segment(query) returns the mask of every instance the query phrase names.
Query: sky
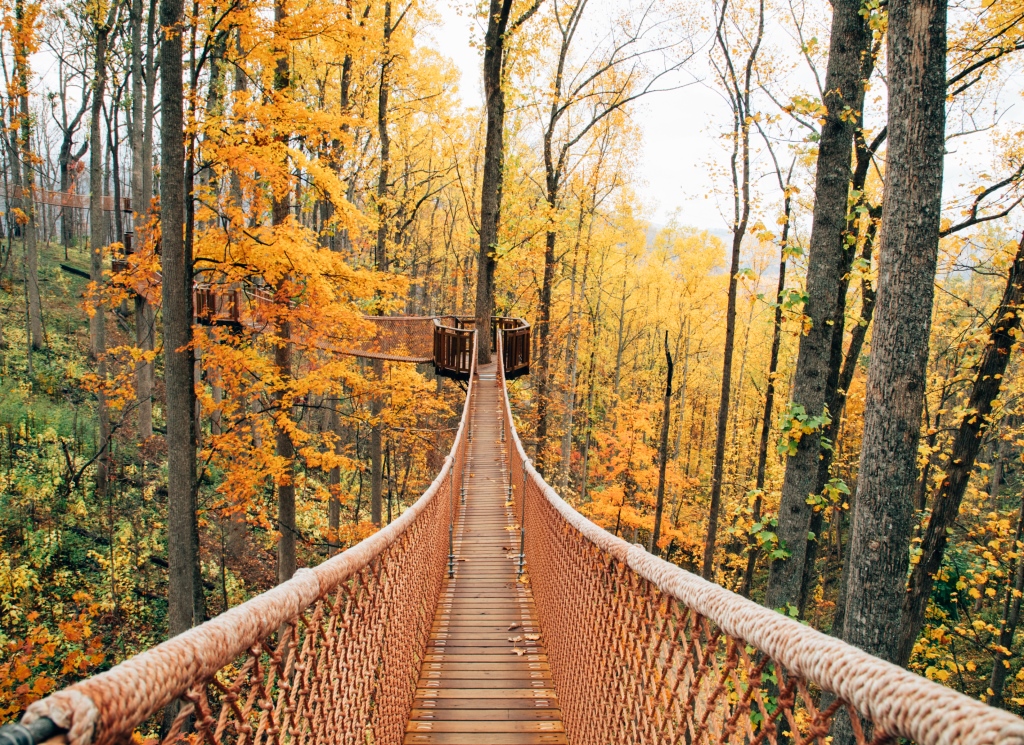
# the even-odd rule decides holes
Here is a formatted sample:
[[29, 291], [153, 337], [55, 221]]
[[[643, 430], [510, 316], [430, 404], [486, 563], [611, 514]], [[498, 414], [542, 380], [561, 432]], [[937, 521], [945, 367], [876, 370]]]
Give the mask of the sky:
[[[709, 130], [708, 111], [724, 110], [725, 104], [714, 91], [702, 84], [694, 84], [682, 89], [649, 96], [634, 107], [634, 117], [642, 123], [644, 138], [639, 162], [636, 185], [644, 202], [652, 208], [654, 222], [664, 224], [676, 209], [682, 224], [709, 230], [726, 229], [727, 225], [714, 202], [706, 197], [712, 190], [713, 185], [705, 163], [709, 153], [718, 147], [717, 139]], [[460, 0], [439, 0], [435, 7], [441, 18], [441, 24], [430, 31], [434, 44], [443, 54], [453, 60], [462, 72], [461, 94], [465, 105], [479, 107], [483, 104], [480, 51], [469, 44], [477, 20], [468, 14]], [[476, 38], [481, 38], [483, 34], [478, 28]]]
[[[722, 184], [716, 184], [708, 164], [725, 162], [726, 146], [717, 132], [728, 123], [728, 108], [723, 98], [709, 85], [699, 82], [683, 88], [646, 97], [633, 108], [634, 119], [640, 123], [643, 139], [634, 183], [655, 224], [664, 224], [675, 211], [681, 224], [724, 234], [730, 226], [727, 205], [719, 205]], [[992, 169], [993, 138], [1010, 130], [1024, 128], [1024, 76], [1012, 77], [999, 96], [1001, 113], [998, 127], [948, 142], [944, 196], [962, 195], [978, 182], [978, 174]], [[423, 43], [432, 44], [455, 62], [462, 74], [461, 95], [466, 106], [482, 107], [481, 59], [479, 49], [470, 45], [470, 39], [484, 36], [466, 0], [439, 0], [434, 7], [441, 20]], [[754, 165], [755, 177], [767, 185], [775, 180], [766, 162]], [[806, 69], [798, 65], [791, 74], [805, 78], [796, 82], [809, 91], [813, 86]], [[966, 123], [951, 115], [949, 131]], [[783, 46], [795, 47], [795, 40], [775, 38]], [[703, 61], [707, 49], [698, 53]], [[776, 28], [773, 33], [790, 35]]]

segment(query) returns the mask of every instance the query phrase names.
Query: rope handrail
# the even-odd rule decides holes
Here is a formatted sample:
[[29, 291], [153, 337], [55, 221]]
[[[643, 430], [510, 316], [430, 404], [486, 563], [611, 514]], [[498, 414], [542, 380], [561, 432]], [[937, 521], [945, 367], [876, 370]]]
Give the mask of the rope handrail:
[[416, 679], [449, 557], [449, 535], [460, 502], [455, 496], [465, 468], [471, 403], [475, 391], [471, 376], [458, 431], [444, 466], [421, 497], [395, 521], [353, 547], [315, 567], [299, 569], [293, 578], [202, 624], [98, 674], [31, 704], [20, 722], [27, 727], [47, 717], [65, 732], [69, 745], [112, 745], [128, 741], [136, 728], [176, 699], [187, 700], [161, 741], [176, 742], [190, 718], [198, 740], [214, 745], [230, 741], [243, 745], [289, 742], [295, 745], [344, 742], [400, 743], [415, 690]]
[[[74, 192], [68, 192], [49, 190], [33, 186], [32, 191], [33, 201], [43, 204], [65, 208], [90, 209], [90, 194], [81, 194]], [[12, 187], [8, 190], [0, 184], [0, 195], [15, 199], [24, 198], [28, 189], [24, 187]], [[118, 207], [113, 196], [104, 194], [101, 198], [101, 210], [106, 211], [116, 211]], [[132, 212], [131, 197], [121, 197], [120, 204], [120, 211]]]
[[864, 745], [905, 737], [921, 745], [1021, 745], [1024, 741], [1024, 720], [921, 677], [729, 591], [665, 561], [597, 526], [566, 503], [532, 466], [515, 429], [502, 366], [502, 334], [498, 335], [498, 376], [504, 402], [502, 416], [516, 515], [522, 515], [527, 566], [568, 736], [573, 745], [606, 745], [610, 742], [687, 743], [825, 742], [835, 719], [849, 740]]

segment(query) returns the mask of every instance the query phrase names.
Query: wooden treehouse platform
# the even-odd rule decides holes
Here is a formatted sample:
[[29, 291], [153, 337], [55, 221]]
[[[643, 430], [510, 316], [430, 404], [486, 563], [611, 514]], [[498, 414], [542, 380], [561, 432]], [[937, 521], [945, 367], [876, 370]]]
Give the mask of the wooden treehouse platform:
[[501, 437], [500, 410], [502, 399], [494, 364], [482, 367], [475, 383], [478, 387], [471, 413], [471, 437], [466, 469], [465, 502], [454, 534], [454, 578], [447, 579], [438, 605], [404, 741], [406, 745], [562, 745], [566, 743], [558, 700], [552, 683], [544, 641], [529, 584], [519, 581], [520, 539], [519, 520], [509, 502], [509, 474]]

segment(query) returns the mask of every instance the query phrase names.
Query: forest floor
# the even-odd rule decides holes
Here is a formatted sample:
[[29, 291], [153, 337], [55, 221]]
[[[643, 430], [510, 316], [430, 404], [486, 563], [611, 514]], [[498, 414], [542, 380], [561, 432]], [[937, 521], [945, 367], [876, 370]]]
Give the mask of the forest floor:
[[[105, 496], [96, 492], [89, 467], [97, 449], [96, 398], [90, 387], [93, 366], [89, 359], [89, 325], [84, 298], [90, 280], [71, 270], [87, 273], [89, 256], [81, 246], [40, 245], [39, 280], [46, 345], [32, 352], [29, 372], [22, 246], [16, 240], [12, 257], [0, 274], [0, 318], [5, 344], [0, 356], [0, 722], [10, 718], [33, 699], [118, 662], [164, 639], [166, 606], [165, 491], [162, 474], [163, 427], [159, 404], [162, 383], [157, 382], [155, 414], [156, 436], [140, 447], [134, 432], [134, 418], [130, 413], [114, 415], [113, 478]], [[219, 612], [274, 584], [272, 537], [265, 531], [240, 531], [232, 547], [225, 544], [223, 526], [212, 520], [203, 524], [203, 570], [209, 614]], [[107, 348], [135, 339], [131, 314], [107, 313]]]

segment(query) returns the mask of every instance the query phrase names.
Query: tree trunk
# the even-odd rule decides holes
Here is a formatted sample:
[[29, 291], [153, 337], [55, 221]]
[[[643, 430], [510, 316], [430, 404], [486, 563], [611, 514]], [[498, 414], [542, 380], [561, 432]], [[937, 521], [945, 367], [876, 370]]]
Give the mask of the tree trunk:
[[[567, 316], [567, 333], [565, 363], [567, 374], [564, 396], [563, 432], [562, 436], [561, 453], [560, 493], [565, 496], [568, 492], [571, 473], [571, 460], [578, 366], [578, 350], [579, 332], [575, 309], [577, 276], [579, 263], [577, 259], [584, 215], [584, 209], [581, 205], [574, 258], [570, 284], [569, 305]], [[590, 235], [588, 231], [587, 244], [583, 259], [583, 273], [580, 284], [580, 295], [585, 298], [587, 286], [587, 270], [589, 266], [589, 245]]]
[[[134, 239], [141, 244], [142, 236], [140, 230], [147, 221], [149, 194], [144, 190], [146, 110], [144, 91], [145, 80], [143, 70], [143, 0], [131, 0], [130, 21], [132, 45], [131, 62], [132, 90], [131, 151], [132, 155], [131, 188]], [[139, 362], [136, 372], [136, 388], [138, 440], [144, 441], [153, 435], [152, 399], [154, 368], [152, 362]], [[134, 300], [136, 345], [145, 352], [152, 352], [155, 346], [155, 313], [143, 295], [137, 293]]]
[[714, 557], [724, 469], [724, 461], [730, 399], [733, 357], [735, 338], [737, 288], [742, 237], [745, 231], [745, 224], [743, 230], [734, 232], [728, 289], [726, 325], [720, 398], [716, 426], [716, 434], [707, 530], [703, 558], [702, 575], [705, 579], [712, 580], [714, 575]]
[[[33, 160], [31, 148], [31, 132], [32, 124], [29, 108], [29, 50], [23, 46], [16, 57], [16, 72], [18, 81], [20, 160], [23, 171], [21, 207], [27, 220], [22, 227], [22, 233], [25, 257], [25, 279], [27, 284], [28, 318], [30, 341], [28, 354], [45, 346], [45, 337], [43, 328], [39, 284], [37, 236], [37, 220], [33, 202], [34, 180]], [[15, 16], [19, 34], [26, 45], [34, 30], [25, 28], [23, 0], [15, 0]]]
[[[491, 317], [494, 313], [494, 277], [503, 187], [503, 148], [505, 101], [502, 87], [505, 37], [512, 4], [512, 0], [490, 0], [484, 54], [483, 73], [486, 113], [486, 126], [481, 203], [480, 237], [476, 299], [476, 328], [483, 330], [489, 329]], [[490, 334], [482, 331], [478, 338], [478, 364], [490, 364], [492, 352]]]
[[[112, 187], [109, 191], [113, 198], [114, 208], [112, 212], [115, 227], [113, 241], [118, 242], [123, 241], [124, 226], [122, 204], [118, 131], [119, 127], [119, 108], [112, 105], [109, 109], [105, 107], [105, 115], [107, 123], [107, 144], [109, 156]], [[112, 98], [119, 98], [124, 88], [120, 88], [112, 91]]]
[[[555, 252], [556, 234], [552, 229], [546, 233], [544, 260], [544, 268], [537, 323], [539, 342], [537, 360], [537, 424], [536, 435], [535, 468], [543, 476], [545, 472], [545, 450], [548, 427], [548, 397], [550, 354], [550, 331], [552, 292], [556, 265]], [[557, 199], [557, 189], [549, 192], [548, 205], [553, 209]]]
[[[861, 280], [861, 317], [852, 331], [850, 347], [844, 359], [843, 348], [845, 329], [847, 294], [853, 261], [855, 241], [858, 231], [859, 208], [867, 206], [869, 222], [864, 239], [860, 259], [870, 266], [881, 208], [868, 205], [864, 195], [868, 172], [873, 155], [885, 140], [886, 130], [882, 130], [869, 147], [860, 131], [855, 134], [855, 166], [850, 186], [851, 195], [860, 195], [848, 211], [842, 254], [841, 279], [837, 295], [837, 305], [831, 320], [832, 336], [825, 398], [830, 420], [821, 431], [831, 446], [820, 448], [814, 494], [822, 494], [831, 477], [831, 469], [838, 441], [849, 386], [853, 378], [873, 312], [874, 294], [870, 279], [863, 274]], [[808, 541], [799, 601], [799, 615], [803, 617], [807, 601], [812, 593], [818, 577], [815, 564], [820, 544], [816, 536], [821, 536], [825, 510], [819, 509], [812, 512], [809, 532], [814, 534], [816, 538]], [[869, 80], [873, 71], [875, 55], [873, 50], [862, 57], [862, 80]]]
[[[159, 0], [152, 0], [147, 21], [146, 39], [147, 39], [144, 65], [145, 83], [145, 95], [143, 125], [142, 152], [142, 191], [144, 203], [135, 207], [136, 211], [147, 216], [150, 216], [150, 201], [153, 195], [153, 143], [155, 106], [156, 72], [155, 52], [157, 45], [155, 34]], [[151, 371], [150, 382], [153, 378]]]
[[[689, 320], [688, 314], [681, 325], [680, 333], [682, 337], [683, 348], [682, 353], [683, 364], [682, 371], [682, 378], [680, 382], [678, 407], [679, 411], [678, 420], [678, 427], [673, 448], [673, 458], [678, 459], [681, 453], [681, 443], [685, 425], [685, 409], [687, 398], [687, 390], [689, 366], [689, 347], [690, 343]], [[679, 339], [677, 339], [676, 350], [678, 359], [679, 353]]]
[[[329, 484], [330, 494], [328, 508], [328, 522], [329, 536], [328, 555], [332, 556], [338, 551], [340, 544], [338, 538], [338, 533], [340, 525], [340, 499], [341, 479], [340, 467], [336, 466], [329, 471]], [[330, 410], [330, 420], [329, 424], [330, 430], [336, 437], [335, 448], [335, 453], [340, 455], [343, 451], [341, 435], [340, 417], [337, 408], [340, 404], [335, 401]]]
[[[294, 462], [295, 454], [294, 445], [286, 428], [279, 424], [275, 427], [275, 451], [277, 456], [283, 458], [286, 463], [285, 470], [278, 485], [278, 583], [291, 579], [297, 569], [296, 548], [295, 495], [294, 479], [295, 466]], [[291, 323], [286, 321], [281, 324], [280, 337], [275, 347], [275, 365], [284, 384], [290, 381], [292, 372], [292, 344], [289, 340], [291, 333]], [[291, 414], [286, 390], [280, 390], [275, 398], [281, 406], [277, 413], [277, 417], [288, 418]], [[278, 200], [275, 196], [274, 215], [278, 213]], [[287, 214], [287, 197], [285, 197], [285, 213]]]
[[[1015, 634], [1020, 618], [1021, 600], [1024, 595], [1024, 559], [1019, 556], [1015, 559], [1016, 567], [1006, 592], [998, 644], [1000, 649], [995, 653], [989, 687], [991, 693], [987, 701], [990, 705], [1001, 708], [1003, 704], [1003, 689], [1009, 668], [1008, 660], [1011, 656]], [[1019, 547], [1024, 536], [1024, 500], [1022, 500], [1015, 538], [1014, 549], [1019, 552]]]
[[[89, 142], [90, 162], [90, 197], [89, 201], [90, 223], [90, 278], [98, 287], [103, 285], [103, 249], [105, 245], [105, 215], [102, 209], [103, 160], [102, 133], [102, 107], [107, 74], [106, 59], [109, 34], [115, 19], [116, 5], [112, 5], [107, 19], [95, 19], [94, 72], [92, 87], [91, 121]], [[97, 392], [97, 405], [99, 429], [99, 446], [103, 451], [97, 461], [95, 480], [98, 494], [105, 494], [109, 475], [109, 450], [110, 430], [109, 411], [105, 393], [102, 389]], [[90, 318], [90, 350], [92, 359], [97, 362], [97, 375], [102, 385], [107, 375], [105, 356], [106, 345], [105, 332], [105, 310], [100, 302]]]
[[[275, 427], [275, 454], [285, 460], [285, 469], [277, 486], [278, 496], [278, 583], [291, 579], [297, 569], [296, 548], [295, 500], [294, 478], [295, 474], [294, 445], [286, 428], [279, 423]], [[279, 334], [274, 353], [275, 364], [282, 382], [282, 387], [275, 396], [280, 408], [277, 413], [277, 417], [288, 418], [292, 415], [287, 388], [292, 376], [292, 358], [291, 323], [286, 320], [280, 323]], [[291, 211], [291, 188], [285, 188], [274, 192], [272, 206], [272, 225], [278, 229], [287, 222]], [[277, 56], [273, 82], [274, 91], [286, 91], [290, 86], [290, 64], [287, 50], [281, 47], [276, 50]], [[290, 275], [285, 275], [276, 289], [276, 302], [288, 308], [291, 279]], [[280, 28], [287, 17], [283, 0], [276, 0], [274, 7], [274, 22]], [[288, 140], [288, 134], [280, 131], [276, 137], [283, 144]]]
[[[846, 228], [853, 137], [862, 112], [864, 95], [863, 56], [870, 53], [872, 34], [858, 0], [834, 0], [830, 50], [825, 81], [827, 116], [820, 136], [806, 286], [807, 300], [803, 310], [809, 328], [800, 340], [791, 406], [801, 405], [809, 418], [821, 416], [825, 410], [835, 311], [844, 272], [844, 232]], [[796, 453], [787, 459], [779, 507], [777, 534], [790, 556], [771, 563], [765, 604], [769, 607], [800, 606], [812, 511], [806, 500], [815, 490], [821, 444], [820, 431], [802, 435]]]
[[[921, 556], [910, 577], [908, 591], [903, 595], [902, 615], [903, 623], [900, 629], [898, 663], [904, 665], [908, 663], [917, 637], [922, 627], [935, 576], [941, 566], [949, 531], [956, 519], [985, 434], [989, 427], [993, 403], [998, 396], [1021, 322], [1019, 313], [1024, 299], [1024, 237], [1022, 235], [1001, 302], [989, 331], [989, 336], [968, 403], [967, 412], [962, 419], [952, 444], [949, 460], [939, 488], [932, 500], [932, 512], [921, 546]], [[879, 291], [881, 307], [881, 286]]]
[[[840, 419], [847, 398], [849, 387], [853, 379], [869, 325], [873, 317], [876, 297], [876, 292], [869, 278], [861, 277], [861, 317], [851, 333], [850, 347], [844, 360], [836, 395], [835, 416]], [[841, 576], [831, 634], [840, 636], [845, 612], [846, 592], [849, 576], [849, 551], [842, 562]], [[870, 264], [875, 237], [881, 214], [881, 208], [872, 208], [872, 218], [862, 251], [861, 258]], [[851, 517], [855, 508], [855, 495], [850, 495], [849, 501]], [[839, 437], [834, 437], [836, 443]]]
[[195, 510], [196, 479], [192, 331], [192, 271], [186, 255], [184, 238], [185, 194], [182, 44], [183, 0], [160, 0], [160, 24], [167, 32], [161, 45], [161, 130], [160, 213], [162, 237], [162, 305], [165, 365], [166, 411], [174, 414], [166, 417], [168, 462], [168, 626], [171, 637], [193, 626], [195, 618], [194, 568], [198, 558], [198, 529]]
[[732, 230], [732, 243], [721, 388], [718, 413], [707, 531], [702, 566], [702, 576], [710, 581], [714, 576], [714, 557], [717, 538], [717, 529], [723, 484], [725, 453], [732, 381], [732, 371], [735, 337], [738, 276], [742, 241], [746, 233], [750, 214], [750, 126], [752, 122], [750, 103], [750, 95], [753, 70], [763, 36], [765, 17], [765, 2], [761, 0], [758, 13], [758, 28], [742, 70], [742, 78], [737, 78], [731, 58], [733, 53], [722, 33], [727, 5], [722, 5], [721, 18], [717, 19], [716, 42], [721, 52], [728, 61], [727, 68], [730, 72], [722, 78], [733, 107], [733, 147], [730, 164], [733, 190], [734, 212]]
[[622, 292], [618, 316], [618, 321], [615, 365], [613, 379], [613, 391], [617, 397], [620, 393], [621, 379], [621, 371], [623, 356], [626, 344], [625, 337], [625, 324], [627, 295], [626, 290], [626, 280], [624, 276], [622, 283]]
[[[390, 89], [390, 41], [392, 32], [391, 17], [391, 4], [389, 0], [384, 5], [382, 58], [378, 96], [378, 136], [380, 140], [380, 167], [377, 186], [377, 202], [378, 224], [374, 258], [376, 272], [388, 272], [387, 247], [389, 212], [388, 206], [390, 159], [389, 111]], [[371, 521], [378, 526], [382, 525], [383, 455], [380, 416], [383, 410], [383, 401], [378, 391], [371, 401], [372, 426], [370, 440], [371, 480]], [[383, 361], [374, 359], [372, 367], [379, 385], [383, 383], [384, 369]]]
[[1005, 466], [1011, 453], [1011, 440], [1006, 438], [998, 437], [993, 446], [994, 456], [989, 479], [989, 511], [998, 511], [999, 505], [1000, 487], [1004, 478]]
[[[778, 280], [773, 323], [773, 331], [763, 413], [762, 417], [755, 480], [755, 488], [756, 494], [752, 509], [752, 519], [755, 524], [760, 522], [762, 508], [768, 448], [774, 413], [775, 395], [775, 383], [778, 372], [778, 361], [780, 348], [783, 317], [783, 295], [785, 287], [788, 251], [788, 239], [791, 215], [791, 195], [788, 183], [783, 187], [784, 197], [783, 213], [784, 221], [780, 241], [781, 248]], [[748, 552], [747, 561], [739, 593], [749, 598], [758, 554], [758, 543], [755, 537], [751, 536], [748, 541]]]
[[668, 334], [666, 330], [664, 339], [666, 363], [666, 386], [663, 401], [663, 408], [659, 447], [659, 465], [654, 522], [652, 533], [648, 549], [653, 555], [658, 555], [660, 551], [658, 544], [661, 532], [661, 524], [664, 506], [665, 485], [671, 408], [673, 369], [673, 362], [668, 343]]
[[17, 81], [18, 119], [18, 145], [22, 170], [22, 209], [27, 220], [22, 227], [22, 238], [25, 249], [25, 269], [26, 295], [28, 299], [30, 344], [28, 354], [45, 346], [42, 305], [39, 298], [39, 250], [37, 244], [37, 226], [36, 211], [33, 202], [33, 192], [35, 185], [32, 150], [32, 118], [29, 112], [29, 52], [28, 45], [34, 30], [25, 28], [25, 0], [16, 0], [14, 4], [14, 18], [20, 40], [14, 62]]
[[889, 661], [897, 661], [902, 623], [912, 519], [911, 495], [916, 479], [916, 461], [922, 414], [940, 224], [945, 120], [946, 3], [935, 0], [895, 0], [889, 4], [888, 49], [889, 79], [889, 144], [880, 241], [878, 300], [866, 390], [863, 439], [848, 560], [850, 564], [843, 631], [845, 641]]

